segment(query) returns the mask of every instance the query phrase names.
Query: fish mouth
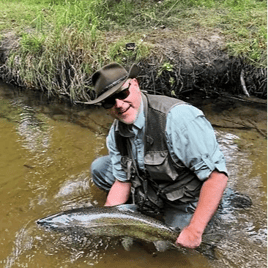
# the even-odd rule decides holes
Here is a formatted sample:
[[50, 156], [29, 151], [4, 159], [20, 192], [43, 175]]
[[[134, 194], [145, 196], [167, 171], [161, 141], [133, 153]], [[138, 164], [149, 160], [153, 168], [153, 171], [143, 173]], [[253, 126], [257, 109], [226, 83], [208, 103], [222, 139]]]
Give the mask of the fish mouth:
[[45, 222], [41, 219], [40, 219], [35, 222], [39, 225], [43, 225], [44, 223]]
[[42, 218], [37, 220], [36, 219], [36, 224], [39, 226], [41, 226], [47, 229], [51, 229], [53, 226], [53, 221], [52, 223], [50, 218]]
[[40, 219], [36, 221], [36, 224], [43, 227], [48, 227], [48, 224], [46, 220], [44, 219]]
[[58, 226], [53, 226], [55, 225], [51, 223], [46, 221], [46, 219], [39, 219], [41, 220], [37, 220], [36, 223], [38, 226], [48, 231], [54, 230], [55, 231], [59, 231], [60, 229], [60, 227]]

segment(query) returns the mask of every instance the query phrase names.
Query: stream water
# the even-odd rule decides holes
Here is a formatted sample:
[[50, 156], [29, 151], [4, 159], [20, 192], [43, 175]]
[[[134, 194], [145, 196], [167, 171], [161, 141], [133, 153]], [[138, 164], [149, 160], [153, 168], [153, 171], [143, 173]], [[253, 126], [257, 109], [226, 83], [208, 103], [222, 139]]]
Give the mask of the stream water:
[[89, 168], [90, 164], [96, 157], [107, 154], [105, 139], [112, 120], [102, 109], [89, 107], [84, 109], [49, 100], [38, 93], [23, 91], [0, 82], [0, 207], [0, 266], [8, 268], [13, 267], [106, 267], [168, 267], [266, 267], [267, 259], [267, 226], [266, 222], [267, 206], [267, 175], [266, 108], [262, 105], [252, 106], [230, 101], [217, 103], [209, 101], [198, 104], [214, 126], [219, 143], [225, 155], [230, 176], [228, 190], [241, 192], [252, 199], [252, 207], [230, 209], [227, 205], [220, 217], [221, 223], [219, 230], [223, 236], [214, 249], [215, 258], [211, 259], [196, 250], [172, 250], [162, 253], [153, 254], [150, 245], [134, 244], [130, 251], [125, 251], [118, 241], [85, 238], [78, 244], [68, 237], [38, 228], [35, 221], [50, 214], [72, 208], [93, 205], [102, 206], [106, 195], [92, 184]]

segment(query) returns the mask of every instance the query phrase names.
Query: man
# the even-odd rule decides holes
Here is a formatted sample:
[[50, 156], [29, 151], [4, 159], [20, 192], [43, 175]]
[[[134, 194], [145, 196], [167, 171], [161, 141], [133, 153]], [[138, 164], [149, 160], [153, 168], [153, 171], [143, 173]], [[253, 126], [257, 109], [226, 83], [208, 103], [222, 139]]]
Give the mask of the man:
[[113, 63], [105, 66], [92, 75], [92, 80], [96, 96], [94, 100], [87, 102], [87, 104], [94, 104], [101, 103], [115, 120], [107, 137], [107, 144], [109, 155], [97, 159], [92, 163], [91, 170], [94, 183], [102, 189], [108, 192], [105, 206], [112, 206], [126, 203], [131, 197], [138, 206], [141, 212], [151, 215], [163, 215], [166, 223], [182, 229], [176, 243], [186, 248], [195, 248], [199, 246], [202, 240], [202, 234], [217, 209], [227, 184], [227, 172], [224, 158], [218, 146], [213, 129], [200, 110], [188, 104], [174, 98], [146, 94], [141, 92], [136, 78], [139, 71], [137, 65], [133, 65], [128, 73], [122, 66], [117, 63]]

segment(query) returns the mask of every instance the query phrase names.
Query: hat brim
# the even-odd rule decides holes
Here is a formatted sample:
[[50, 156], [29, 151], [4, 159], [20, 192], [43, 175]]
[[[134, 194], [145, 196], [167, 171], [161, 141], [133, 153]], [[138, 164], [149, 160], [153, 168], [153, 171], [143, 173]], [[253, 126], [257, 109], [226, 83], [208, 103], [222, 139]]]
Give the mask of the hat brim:
[[126, 79], [132, 78], [136, 78], [139, 72], [139, 69], [137, 65], [135, 64], [134, 63], [130, 69], [128, 76], [121, 82], [110, 89], [109, 90], [102, 94], [97, 98], [91, 101], [85, 102], [83, 103], [86, 104], [96, 104], [100, 102], [117, 92], [119, 92], [124, 89], [122, 89], [123, 84], [128, 80]]

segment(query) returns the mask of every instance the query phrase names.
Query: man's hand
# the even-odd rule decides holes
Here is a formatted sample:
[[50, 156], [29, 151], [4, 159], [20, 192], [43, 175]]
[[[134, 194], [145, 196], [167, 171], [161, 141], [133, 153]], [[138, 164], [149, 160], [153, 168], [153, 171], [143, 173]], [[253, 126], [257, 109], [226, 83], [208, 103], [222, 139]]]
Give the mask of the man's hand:
[[192, 229], [189, 225], [182, 230], [182, 231], [176, 241], [176, 244], [180, 245], [180, 246], [188, 248], [192, 248], [192, 249], [197, 247], [201, 244], [202, 238], [202, 233], [200, 233], [196, 230]]
[[115, 180], [115, 181], [111, 188], [107, 197], [106, 202], [104, 206], [113, 206], [123, 204], [128, 200], [130, 193], [131, 187], [131, 183], [127, 182], [121, 182], [117, 180]]
[[220, 202], [222, 195], [227, 184], [228, 179], [224, 173], [220, 173], [214, 170], [210, 175], [208, 179], [204, 182], [200, 193], [200, 197], [198, 202], [197, 207], [188, 226], [184, 228], [177, 239], [176, 243], [184, 247], [190, 248], [194, 248], [198, 247], [201, 243], [202, 239], [202, 235], [208, 223], [216, 211]]

